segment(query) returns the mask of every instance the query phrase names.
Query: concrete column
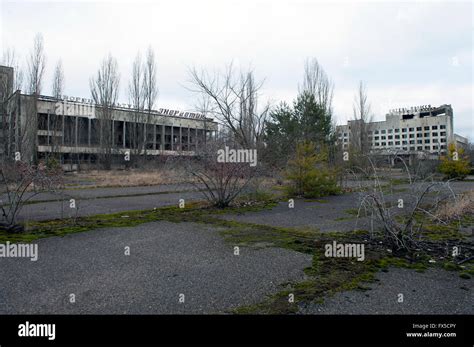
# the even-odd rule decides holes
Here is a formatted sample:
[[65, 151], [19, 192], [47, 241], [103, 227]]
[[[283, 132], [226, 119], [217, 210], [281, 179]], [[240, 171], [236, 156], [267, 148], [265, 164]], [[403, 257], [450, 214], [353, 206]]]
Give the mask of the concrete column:
[[187, 134], [188, 134], [187, 137], [187, 149], [189, 152], [190, 148], [190, 128], [188, 125]]
[[147, 123], [143, 123], [144, 129], [144, 134], [143, 145], [144, 143], [143, 149], [144, 153], [146, 152], [147, 144]]
[[111, 124], [112, 129], [111, 132], [112, 148], [115, 148], [116, 144], [115, 146], [115, 139], [114, 134], [115, 136], [114, 131], [115, 133], [114, 119], [113, 121], [112, 119]]
[[75, 120], [75, 147], [79, 146], [78, 145], [78, 118], [76, 115]]
[[195, 148], [197, 151], [198, 147], [198, 129], [196, 126], [195, 131]]
[[174, 128], [172, 124], [171, 127], [171, 150], [174, 150]]
[[127, 122], [123, 121], [123, 148], [127, 147], [126, 146], [126, 123]]
[[179, 131], [179, 150], [181, 151], [183, 150], [182, 143], [182, 127], [180, 124]]
[[88, 145], [90, 148], [91, 144], [91, 125], [92, 121], [91, 118], [88, 118]]
[[48, 110], [47, 119], [47, 133], [48, 131], [47, 138], [47, 145], [50, 145], [50, 114]]
[[156, 131], [157, 125], [155, 124], [153, 124], [153, 150], [156, 150]]
[[65, 128], [65, 116], [63, 111], [62, 120], [62, 139], [61, 144], [64, 145], [64, 141], [65, 133], [64, 134]]
[[162, 127], [161, 136], [161, 141], [160, 150], [164, 150], [165, 148], [165, 126], [163, 123]]

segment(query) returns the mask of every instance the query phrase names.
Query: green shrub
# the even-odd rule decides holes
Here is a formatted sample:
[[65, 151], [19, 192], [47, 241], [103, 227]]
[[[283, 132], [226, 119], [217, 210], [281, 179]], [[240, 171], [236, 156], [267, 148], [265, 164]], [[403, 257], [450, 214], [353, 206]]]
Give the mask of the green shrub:
[[451, 179], [456, 178], [462, 179], [466, 177], [470, 172], [470, 167], [468, 158], [464, 155], [464, 151], [462, 148], [456, 149], [455, 145], [451, 143], [448, 147], [448, 155], [441, 158], [441, 163], [439, 167], [439, 171], [444, 174], [447, 179]]
[[337, 184], [337, 178], [336, 171], [328, 167], [327, 160], [327, 150], [321, 149], [317, 154], [315, 144], [311, 142], [304, 142], [297, 145], [295, 158], [289, 161], [287, 171], [285, 176], [289, 182], [285, 187], [286, 193], [290, 196], [298, 196], [306, 198], [315, 198], [323, 196], [334, 195], [340, 193], [340, 189]]
[[52, 157], [53, 158], [48, 158], [48, 160], [46, 162], [46, 167], [49, 169], [53, 170], [57, 170], [61, 168], [61, 166], [59, 162], [56, 158]]

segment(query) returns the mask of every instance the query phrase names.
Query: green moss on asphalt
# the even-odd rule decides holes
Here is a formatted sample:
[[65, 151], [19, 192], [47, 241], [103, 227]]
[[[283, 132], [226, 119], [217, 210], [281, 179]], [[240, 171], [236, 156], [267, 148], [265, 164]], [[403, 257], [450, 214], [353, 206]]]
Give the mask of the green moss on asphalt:
[[108, 227], [129, 227], [156, 220], [160, 220], [165, 212], [170, 212], [170, 216], [176, 215], [178, 209], [173, 207], [168, 207], [155, 210], [131, 211], [125, 211], [117, 213], [107, 214], [100, 214], [91, 216], [43, 221], [37, 221], [25, 223], [26, 232], [15, 234], [4, 232], [0, 232], [0, 242], [10, 241], [11, 242], [19, 242], [32, 241], [41, 238], [55, 236], [62, 236], [73, 233], [93, 230]]
[[[299, 228], [289, 228], [241, 222], [221, 218], [223, 214], [236, 214], [261, 211], [275, 207], [277, 202], [272, 200], [265, 202], [224, 209], [209, 208], [202, 202], [187, 203], [185, 209], [174, 206], [163, 207], [151, 210], [131, 211], [82, 217], [74, 219], [32, 222], [27, 225], [27, 232], [19, 234], [9, 234], [0, 232], [0, 242], [29, 242], [44, 237], [57, 236], [109, 227], [131, 227], [150, 222], [160, 221], [201, 223], [218, 227], [225, 241], [233, 245], [253, 247], [278, 247], [312, 255], [312, 265], [304, 270], [305, 277], [302, 281], [288, 284], [277, 293], [269, 296], [262, 302], [255, 305], [244, 306], [234, 309], [233, 313], [246, 313], [285, 314], [298, 312], [300, 303], [320, 303], [328, 296], [340, 291], [351, 290], [367, 290], [364, 284], [373, 281], [378, 271], [388, 271], [389, 267], [400, 267], [423, 271], [430, 265], [427, 256], [421, 255], [415, 260], [395, 257], [382, 245], [367, 242], [369, 232], [365, 230], [357, 230], [349, 232], [322, 232], [318, 229], [309, 227]], [[333, 258], [324, 256], [324, 245], [334, 241], [345, 243], [366, 243], [364, 261], [358, 261], [353, 258]], [[465, 266], [455, 268], [463, 279], [473, 276], [471, 263]], [[433, 226], [428, 232], [439, 234], [447, 231]], [[289, 294], [294, 294], [294, 302], [289, 302]], [[349, 214], [354, 214], [354, 210], [345, 210]], [[437, 266], [453, 267], [444, 263]]]
[[236, 214], [248, 212], [255, 212], [274, 207], [277, 203], [272, 201], [267, 203], [260, 203], [242, 207], [223, 209], [216, 209], [207, 207], [203, 202], [197, 202], [187, 203], [185, 208], [180, 208], [176, 206], [170, 206], [162, 207], [150, 210], [141, 210], [125, 211], [108, 214], [102, 214], [73, 218], [59, 219], [44, 221], [30, 221], [24, 224], [25, 232], [21, 233], [8, 233], [5, 231], [0, 231], [0, 243], [8, 242], [30, 242], [42, 238], [56, 236], [62, 236], [73, 233], [89, 231], [102, 228], [121, 227], [133, 227], [145, 223], [157, 221], [184, 222], [197, 222], [215, 224], [219, 224], [223, 226], [231, 226], [232, 222], [225, 221], [214, 216], [226, 213], [232, 214]]
[[399, 179], [390, 179], [389, 182], [391, 185], [399, 185], [408, 184], [410, 183], [409, 179], [405, 178], [401, 178]]
[[459, 276], [463, 279], [469, 279], [473, 277], [474, 275], [474, 260], [469, 261], [471, 262], [465, 263], [463, 264], [458, 267], [459, 272]]
[[339, 217], [334, 219], [334, 221], [347, 221], [352, 220], [356, 217], [352, 216], [354, 217]]
[[315, 202], [322, 203], [324, 204], [329, 202], [328, 200], [320, 199], [311, 199], [307, 198], [309, 199], [304, 199], [305, 202]]
[[[444, 224], [435, 221], [431, 219], [425, 214], [421, 213], [417, 213], [414, 217], [414, 226], [417, 227], [421, 226], [420, 234], [420, 238], [427, 241], [441, 242], [450, 241], [457, 241], [466, 240], [467, 236], [460, 231], [461, 228], [469, 228], [474, 227], [474, 217], [470, 215], [466, 215], [459, 219], [454, 219]], [[395, 216], [395, 220], [399, 223], [403, 225], [405, 224], [405, 216], [399, 215]]]
[[[80, 200], [83, 201], [93, 200], [100, 199], [112, 199], [116, 198], [137, 197], [144, 196], [163, 195], [172, 194], [185, 193], [200, 192], [205, 190], [203, 189], [199, 190], [185, 190], [167, 191], [144, 193], [122, 194], [115, 195], [111, 195], [88, 197], [81, 197]], [[69, 199], [76, 198], [73, 196], [64, 195], [63, 198], [48, 199], [36, 200], [28, 200], [23, 203], [23, 205], [32, 205], [50, 202], [59, 202], [63, 201], [69, 203]], [[4, 205], [9, 207], [9, 204]], [[100, 187], [96, 189], [103, 188], [104, 187]]]
[[360, 209], [360, 212], [358, 208], [351, 208], [349, 209], [344, 210], [344, 214], [345, 213], [352, 216], [353, 217], [340, 217], [343, 218], [357, 218], [358, 216], [361, 217], [367, 217], [366, 212], [364, 209]]

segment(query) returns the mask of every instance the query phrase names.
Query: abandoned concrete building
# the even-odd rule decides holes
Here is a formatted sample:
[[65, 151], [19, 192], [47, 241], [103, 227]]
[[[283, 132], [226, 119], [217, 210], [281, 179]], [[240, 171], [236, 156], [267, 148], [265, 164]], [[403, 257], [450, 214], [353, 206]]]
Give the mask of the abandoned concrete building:
[[[458, 146], [466, 146], [469, 140], [454, 133], [453, 120], [453, 110], [450, 104], [434, 107], [426, 105], [414, 107], [391, 110], [386, 115], [385, 121], [371, 122], [366, 125], [366, 139], [372, 153], [391, 156], [395, 153], [400, 156], [404, 156], [410, 159], [415, 156], [430, 159], [436, 159], [447, 152], [448, 144], [452, 143]], [[346, 125], [337, 126], [338, 139], [344, 149], [348, 149], [354, 139], [353, 129], [359, 129], [358, 120], [350, 120]]]
[[55, 98], [41, 95], [37, 97], [12, 90], [13, 68], [0, 66], [0, 81], [2, 85], [0, 96], [2, 101], [0, 129], [1, 154], [11, 157], [20, 154], [22, 160], [30, 161], [36, 158], [40, 160], [52, 153], [56, 154], [62, 164], [95, 164], [102, 152], [107, 151], [117, 158], [121, 158], [127, 153], [134, 155], [144, 155], [151, 160], [154, 156], [191, 155], [210, 138], [217, 136], [218, 123], [198, 113], [161, 109], [149, 112], [135, 110], [130, 105], [120, 104], [115, 105], [105, 112], [103, 108], [84, 98], [67, 97]]

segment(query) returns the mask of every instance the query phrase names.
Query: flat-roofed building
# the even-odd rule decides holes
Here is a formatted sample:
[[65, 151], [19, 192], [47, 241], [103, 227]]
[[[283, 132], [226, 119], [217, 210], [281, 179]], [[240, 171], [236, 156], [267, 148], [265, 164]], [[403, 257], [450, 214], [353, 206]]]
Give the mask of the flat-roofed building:
[[[424, 154], [431, 158], [436, 158], [447, 152], [447, 147], [449, 143], [453, 143], [459, 146], [463, 146], [467, 144], [467, 139], [454, 133], [453, 122], [453, 111], [451, 105], [445, 105], [435, 107], [431, 107], [431, 105], [391, 110], [386, 116], [385, 121], [371, 122], [366, 125], [367, 142], [369, 145], [371, 153], [386, 155], [394, 154], [405, 155]], [[357, 120], [351, 120], [345, 125], [337, 126], [337, 132], [338, 140], [343, 149], [349, 149], [352, 141], [352, 129], [357, 129]]]
[[125, 154], [153, 156], [166, 155], [194, 155], [195, 151], [209, 139], [217, 135], [218, 123], [198, 112], [184, 112], [167, 109], [160, 109], [149, 112], [143, 110], [139, 111], [126, 104], [117, 104], [112, 107], [105, 120], [102, 108], [88, 99], [64, 96], [60, 98], [45, 96], [36, 97], [16, 91], [4, 98], [2, 116], [1, 146], [0, 153], [12, 157], [19, 152], [23, 160], [29, 161], [46, 157], [51, 153], [56, 153], [63, 164], [92, 163], [96, 162], [98, 157], [107, 150], [114, 156], [121, 157]]

